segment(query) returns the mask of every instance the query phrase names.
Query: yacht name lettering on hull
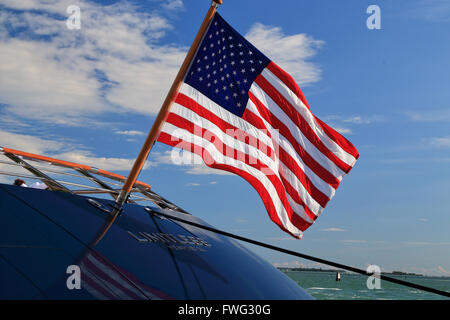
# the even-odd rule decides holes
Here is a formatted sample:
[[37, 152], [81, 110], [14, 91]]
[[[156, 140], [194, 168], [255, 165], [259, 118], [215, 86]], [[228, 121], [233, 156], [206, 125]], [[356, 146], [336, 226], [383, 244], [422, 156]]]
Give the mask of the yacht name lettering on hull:
[[193, 236], [166, 234], [168, 233], [155, 233], [139, 232], [136, 234], [130, 231], [127, 231], [128, 234], [137, 241], [141, 243], [149, 242], [165, 244], [168, 247], [175, 250], [184, 250], [197, 251], [206, 252], [205, 248], [209, 248], [212, 246], [208, 242], [198, 237]]

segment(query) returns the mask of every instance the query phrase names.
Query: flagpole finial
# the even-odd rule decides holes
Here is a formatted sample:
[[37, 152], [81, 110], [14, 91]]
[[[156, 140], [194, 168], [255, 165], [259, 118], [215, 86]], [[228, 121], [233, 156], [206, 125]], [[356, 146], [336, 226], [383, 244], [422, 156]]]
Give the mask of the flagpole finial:
[[222, 4], [224, 2], [221, 0], [212, 0], [213, 4], [215, 4], [216, 7]]

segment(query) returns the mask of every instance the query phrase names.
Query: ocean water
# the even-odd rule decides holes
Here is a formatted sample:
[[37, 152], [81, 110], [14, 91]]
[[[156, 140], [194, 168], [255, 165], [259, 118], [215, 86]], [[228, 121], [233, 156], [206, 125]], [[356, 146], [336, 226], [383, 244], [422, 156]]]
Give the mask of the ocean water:
[[[382, 299], [393, 300], [431, 300], [449, 299], [449, 298], [396, 284], [381, 280], [381, 289], [368, 289], [366, 284], [368, 277], [362, 275], [350, 273], [341, 273], [341, 281], [336, 281], [336, 272], [300, 271], [282, 271], [288, 276], [296, 282], [312, 296], [316, 299], [321, 300], [337, 300], [341, 299], [374, 300]], [[401, 275], [390, 276], [406, 281], [441, 290], [450, 292], [450, 278]]]

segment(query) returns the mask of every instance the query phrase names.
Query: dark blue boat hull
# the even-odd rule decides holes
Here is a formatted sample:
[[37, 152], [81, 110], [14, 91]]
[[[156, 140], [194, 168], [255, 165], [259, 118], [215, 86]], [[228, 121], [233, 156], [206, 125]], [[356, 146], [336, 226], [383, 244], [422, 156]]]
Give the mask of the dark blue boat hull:
[[[110, 217], [107, 213], [89, 203], [86, 197], [59, 192], [33, 189], [0, 184], [0, 299], [246, 299], [312, 299], [303, 289], [281, 272], [236, 241], [214, 233], [153, 215], [139, 205], [127, 204], [121, 214], [102, 238], [101, 235]], [[205, 225], [203, 221], [191, 215], [170, 210], [165, 212]], [[103, 199], [94, 199], [110, 210], [112, 202]]]

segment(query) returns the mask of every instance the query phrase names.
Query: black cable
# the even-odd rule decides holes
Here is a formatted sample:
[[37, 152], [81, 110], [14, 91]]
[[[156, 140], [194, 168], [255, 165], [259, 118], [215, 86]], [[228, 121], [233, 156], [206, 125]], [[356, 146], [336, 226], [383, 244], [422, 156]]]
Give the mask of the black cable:
[[287, 254], [335, 267], [368, 276], [374, 276], [383, 280], [405, 286], [447, 297], [450, 297], [450, 292], [440, 290], [405, 281], [380, 274], [381, 275], [374, 275], [373, 273], [369, 273], [364, 270], [338, 263], [315, 257], [304, 254], [279, 247], [247, 238], [210, 227], [186, 220], [170, 215], [158, 211], [152, 210], [153, 213], [171, 219], [184, 223], [219, 234], [256, 245]]

